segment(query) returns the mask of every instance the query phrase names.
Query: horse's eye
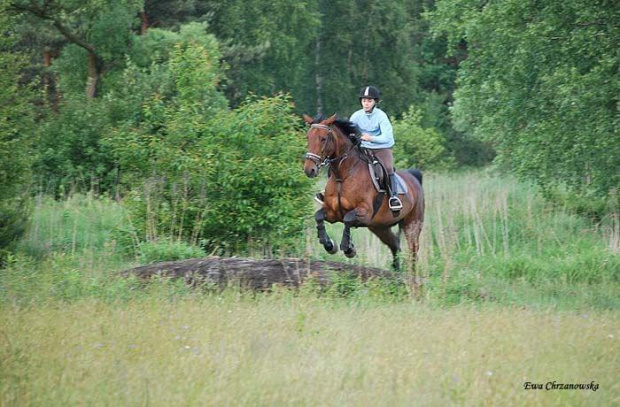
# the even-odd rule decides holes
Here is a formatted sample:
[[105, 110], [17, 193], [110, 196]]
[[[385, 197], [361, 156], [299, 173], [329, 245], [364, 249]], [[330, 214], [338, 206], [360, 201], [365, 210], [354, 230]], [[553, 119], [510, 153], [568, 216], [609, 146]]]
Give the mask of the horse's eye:
[[321, 143], [324, 143], [322, 144], [326, 143], [327, 139], [328, 138], [324, 137], [320, 139]]

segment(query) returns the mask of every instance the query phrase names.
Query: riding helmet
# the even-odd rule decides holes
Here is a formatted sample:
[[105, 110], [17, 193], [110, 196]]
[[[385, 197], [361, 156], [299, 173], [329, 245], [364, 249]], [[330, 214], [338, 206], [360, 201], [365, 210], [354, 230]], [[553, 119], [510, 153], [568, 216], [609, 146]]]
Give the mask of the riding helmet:
[[380, 98], [380, 93], [379, 89], [373, 86], [363, 86], [360, 91], [359, 97], [360, 101], [363, 98], [369, 98], [374, 99], [378, 102]]

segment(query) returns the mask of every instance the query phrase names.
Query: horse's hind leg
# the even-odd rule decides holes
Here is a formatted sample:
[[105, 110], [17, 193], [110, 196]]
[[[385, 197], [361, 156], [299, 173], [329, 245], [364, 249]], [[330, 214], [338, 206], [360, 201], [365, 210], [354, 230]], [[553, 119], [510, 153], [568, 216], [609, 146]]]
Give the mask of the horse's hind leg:
[[393, 268], [398, 271], [400, 267], [399, 262], [400, 242], [399, 235], [393, 233], [389, 227], [385, 228], [369, 227], [372, 233], [373, 233], [385, 244], [389, 247], [392, 253], [393, 257]]
[[357, 214], [355, 210], [351, 210], [344, 217], [343, 222], [345, 226], [341, 243], [340, 248], [348, 258], [355, 257], [356, 253], [354, 246], [351, 240], [351, 236], [350, 229], [355, 223], [357, 219]]
[[420, 221], [413, 221], [404, 225], [403, 224], [403, 228], [408, 245], [409, 250], [411, 254], [414, 267], [416, 262], [419, 248], [419, 238], [422, 228], [423, 223]]
[[326, 214], [324, 209], [319, 209], [315, 214], [315, 219], [317, 227], [319, 241], [324, 247], [326, 251], [330, 254], [334, 254], [339, 250], [335, 243], [328, 235], [325, 227], [324, 222], [326, 218]]
[[418, 300], [421, 296], [421, 292], [422, 282], [417, 273], [416, 265], [419, 247], [419, 238], [423, 225], [422, 221], [412, 221], [402, 226], [403, 228], [408, 245], [411, 258], [411, 271], [413, 291], [414, 297]]

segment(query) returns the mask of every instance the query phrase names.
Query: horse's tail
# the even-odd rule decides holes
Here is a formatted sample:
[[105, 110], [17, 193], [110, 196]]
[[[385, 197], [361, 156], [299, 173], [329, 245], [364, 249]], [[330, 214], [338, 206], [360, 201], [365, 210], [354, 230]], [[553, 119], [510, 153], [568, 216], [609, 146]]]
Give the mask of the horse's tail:
[[413, 175], [419, 182], [421, 186], [423, 182], [423, 176], [421, 171], [415, 168], [410, 168], [406, 171]]

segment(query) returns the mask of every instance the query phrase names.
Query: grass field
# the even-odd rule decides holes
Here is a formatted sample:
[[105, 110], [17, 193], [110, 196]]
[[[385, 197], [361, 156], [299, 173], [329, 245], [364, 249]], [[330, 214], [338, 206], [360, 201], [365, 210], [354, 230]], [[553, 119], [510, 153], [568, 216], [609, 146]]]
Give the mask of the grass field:
[[[30, 308], [5, 309], [0, 320], [2, 324], [0, 387], [3, 405], [63, 405], [388, 405], [617, 405], [620, 400], [620, 315], [608, 312], [571, 313], [487, 307], [432, 308], [415, 304], [353, 305], [346, 302], [325, 302], [309, 296], [293, 296], [289, 293], [253, 298], [235, 296], [188, 298], [170, 302], [153, 293], [151, 299], [120, 304], [89, 300]], [[594, 383], [599, 387], [595, 390], [525, 390], [525, 383], [555, 383]]]
[[[131, 232], [130, 221], [119, 203], [80, 195], [59, 203], [42, 197], [37, 203], [31, 228], [0, 277], [0, 406], [122, 405], [458, 405], [616, 405], [620, 404], [620, 267], [617, 217], [596, 224], [544, 203], [533, 187], [479, 173], [426, 177], [427, 215], [418, 268], [427, 283], [422, 301], [413, 301], [404, 288], [394, 290], [379, 282], [364, 284], [351, 280], [320, 294], [310, 286], [297, 291], [280, 289], [268, 294], [243, 293], [234, 287], [218, 293], [190, 289], [179, 282], [159, 280], [145, 286], [134, 280], [118, 277], [118, 272], [142, 262], [160, 258], [183, 258], [201, 255], [200, 249], [180, 242], [145, 244]], [[352, 234], [360, 256], [352, 261], [384, 268], [390, 264], [389, 252], [361, 228]], [[312, 224], [294, 254], [327, 257], [315, 240]], [[596, 390], [525, 390], [527, 382], [545, 387], [555, 384], [595, 384]], [[339, 225], [331, 225], [330, 234], [339, 238]]]

